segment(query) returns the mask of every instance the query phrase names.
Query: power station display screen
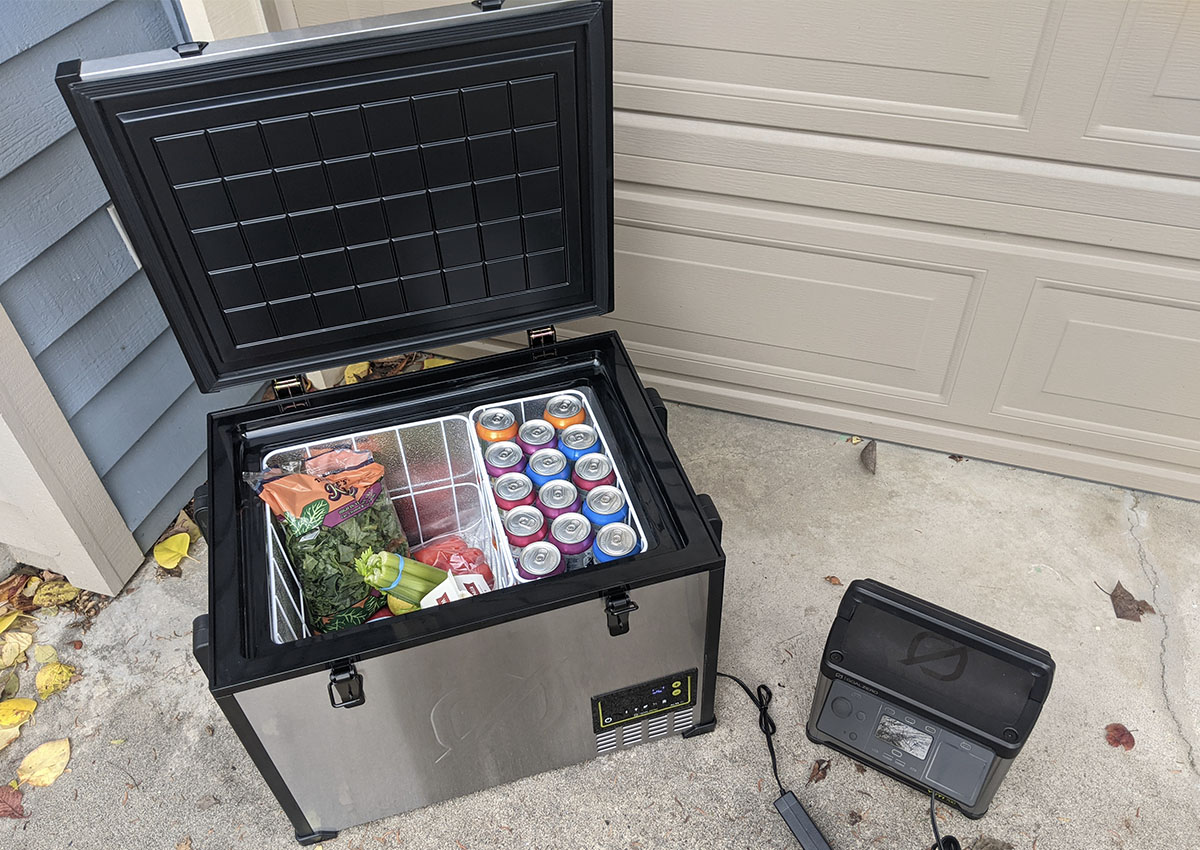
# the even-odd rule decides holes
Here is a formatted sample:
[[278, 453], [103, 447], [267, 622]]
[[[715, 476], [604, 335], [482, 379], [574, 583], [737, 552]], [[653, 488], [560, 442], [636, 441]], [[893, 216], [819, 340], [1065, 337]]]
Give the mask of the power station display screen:
[[924, 704], [953, 716], [978, 717], [981, 713], [991, 717], [998, 726], [1014, 725], [1026, 707], [1034, 682], [1033, 674], [1022, 667], [958, 642], [943, 634], [874, 606], [860, 604], [854, 610], [852, 627], [848, 631], [844, 650], [848, 665], [874, 681], [911, 696]]
[[932, 736], [916, 729], [888, 715], [882, 715], [876, 731], [876, 737], [885, 743], [919, 759], [925, 759], [933, 742]]

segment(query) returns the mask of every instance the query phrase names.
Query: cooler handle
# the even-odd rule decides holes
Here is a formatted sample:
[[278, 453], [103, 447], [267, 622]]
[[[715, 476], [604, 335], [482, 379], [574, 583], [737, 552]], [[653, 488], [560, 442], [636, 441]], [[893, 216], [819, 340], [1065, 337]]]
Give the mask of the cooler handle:
[[649, 399], [651, 407], [662, 424], [664, 431], [668, 429], [668, 410], [660, 394], [653, 388], [647, 387], [645, 391]]
[[193, 518], [203, 537], [207, 541], [209, 537], [209, 504], [208, 483], [204, 482], [195, 489], [193, 497]]
[[718, 542], [722, 541], [723, 521], [711, 497], [707, 494], [698, 494], [696, 498], [700, 506], [702, 516], [709, 524], [712, 528]]
[[202, 670], [211, 682], [212, 678], [212, 655], [210, 643], [209, 614], [202, 614], [193, 619], [192, 642], [193, 654]]

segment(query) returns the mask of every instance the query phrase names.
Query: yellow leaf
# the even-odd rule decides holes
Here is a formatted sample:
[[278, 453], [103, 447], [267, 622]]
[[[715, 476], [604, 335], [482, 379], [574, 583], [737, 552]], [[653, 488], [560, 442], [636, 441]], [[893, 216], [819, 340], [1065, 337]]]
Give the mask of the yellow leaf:
[[369, 372], [371, 367], [369, 362], [360, 362], [346, 366], [344, 372], [344, 383], [348, 385], [356, 383], [364, 379]]
[[8, 667], [18, 662], [21, 656], [33, 644], [33, 635], [24, 632], [12, 631], [0, 636], [0, 668]]
[[423, 361], [422, 368], [425, 369], [432, 368], [437, 366], [453, 364], [453, 363], [459, 362], [453, 359], [434, 356], [436, 357], [430, 357]]
[[57, 580], [42, 583], [33, 596], [33, 603], [39, 607], [53, 607], [66, 604], [74, 600], [79, 594], [79, 589], [64, 580]]
[[18, 611], [12, 611], [2, 615], [0, 615], [0, 633], [2, 633], [8, 629], [22, 613]]
[[127, 739], [112, 739], [110, 742], [111, 745], [120, 745], [125, 743]]
[[70, 742], [65, 738], [42, 744], [27, 755], [17, 769], [18, 781], [37, 787], [48, 787], [56, 781], [65, 769], [70, 757]]
[[33, 646], [33, 656], [35, 661], [39, 664], [44, 665], [50, 663], [58, 662], [58, 656], [55, 647], [47, 644]]
[[75, 673], [75, 668], [56, 661], [45, 665], [37, 673], [35, 685], [42, 700], [46, 700], [49, 696], [64, 689], [70, 684], [71, 678]]
[[29, 580], [22, 589], [20, 595], [26, 598], [32, 598], [35, 594], [38, 587], [42, 582], [42, 580], [36, 576], [29, 579]]
[[20, 733], [19, 727], [0, 729], [0, 752], [15, 740], [19, 737]]
[[11, 728], [22, 724], [29, 720], [38, 706], [35, 700], [24, 698], [15, 698], [0, 702], [0, 728]]
[[166, 538], [154, 546], [153, 553], [156, 562], [165, 569], [175, 569], [187, 555], [190, 545], [190, 537], [185, 531]]

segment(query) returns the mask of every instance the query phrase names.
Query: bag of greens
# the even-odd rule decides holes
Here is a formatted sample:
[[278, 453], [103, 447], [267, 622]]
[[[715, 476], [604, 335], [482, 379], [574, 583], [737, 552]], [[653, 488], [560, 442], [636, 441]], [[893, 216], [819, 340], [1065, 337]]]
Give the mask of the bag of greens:
[[408, 556], [407, 540], [395, 510], [383, 487], [384, 468], [370, 453], [337, 448], [305, 460], [302, 472], [269, 471], [257, 477], [258, 496], [270, 507], [282, 531], [286, 551], [299, 576], [310, 628], [316, 632], [326, 632], [361, 624], [387, 604], [384, 596], [366, 584], [354, 567], [355, 558], [366, 548]]

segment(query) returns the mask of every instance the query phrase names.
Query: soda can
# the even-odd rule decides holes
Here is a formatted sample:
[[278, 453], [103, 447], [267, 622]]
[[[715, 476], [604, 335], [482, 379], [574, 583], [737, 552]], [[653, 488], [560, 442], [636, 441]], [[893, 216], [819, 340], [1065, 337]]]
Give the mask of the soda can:
[[593, 559], [598, 564], [607, 563], [633, 554], [639, 541], [636, 533], [631, 526], [622, 522], [616, 522], [605, 526], [597, 532], [592, 550]]
[[581, 491], [589, 491], [599, 486], [606, 485], [615, 485], [616, 477], [613, 463], [606, 455], [596, 452], [584, 455], [575, 462], [571, 479]]
[[559, 550], [553, 545], [547, 542], [533, 542], [526, 546], [516, 561], [517, 580], [521, 583], [526, 583], [550, 576], [560, 574], [566, 570], [566, 564]]
[[628, 515], [628, 505], [624, 495], [617, 487], [609, 485], [602, 485], [591, 490], [584, 501], [582, 513], [597, 529], [611, 523], [625, 521]]
[[544, 540], [547, 536], [546, 520], [539, 510], [531, 505], [516, 507], [509, 511], [503, 522], [504, 530], [514, 557], [519, 557], [522, 550], [527, 546], [532, 543]]
[[542, 419], [531, 419], [522, 424], [518, 430], [516, 441], [527, 455], [531, 455], [544, 448], [554, 448], [556, 443], [556, 430], [550, 423]]
[[573, 425], [585, 423], [586, 419], [586, 414], [578, 398], [568, 394], [553, 396], [547, 403], [543, 417], [548, 422], [557, 429], [561, 431]]
[[592, 426], [585, 424], [577, 424], [566, 428], [561, 434], [557, 443], [557, 448], [573, 463], [585, 455], [597, 452], [599, 448], [597, 433]]
[[594, 535], [590, 522], [583, 514], [571, 512], [560, 515], [551, 522], [548, 541], [554, 544], [562, 554], [568, 571], [578, 570], [588, 566]]
[[526, 473], [536, 487], [540, 488], [549, 481], [568, 479], [570, 474], [570, 466], [562, 452], [551, 448], [540, 450], [529, 457], [526, 467]]
[[575, 485], [565, 480], [554, 480], [546, 483], [539, 490], [535, 505], [549, 521], [565, 513], [579, 512], [582, 505], [582, 499]]
[[528, 477], [522, 473], [512, 472], [500, 476], [495, 482], [493, 490], [496, 503], [503, 514], [520, 506], [533, 504], [536, 497], [532, 483]]
[[514, 440], [518, 432], [518, 427], [513, 413], [505, 408], [493, 408], [483, 411], [475, 425], [478, 436], [486, 442], [491, 443]]
[[494, 478], [498, 478], [510, 472], [523, 472], [526, 467], [526, 458], [520, 447], [514, 442], [504, 441], [490, 444], [484, 451], [484, 465], [488, 474]]

